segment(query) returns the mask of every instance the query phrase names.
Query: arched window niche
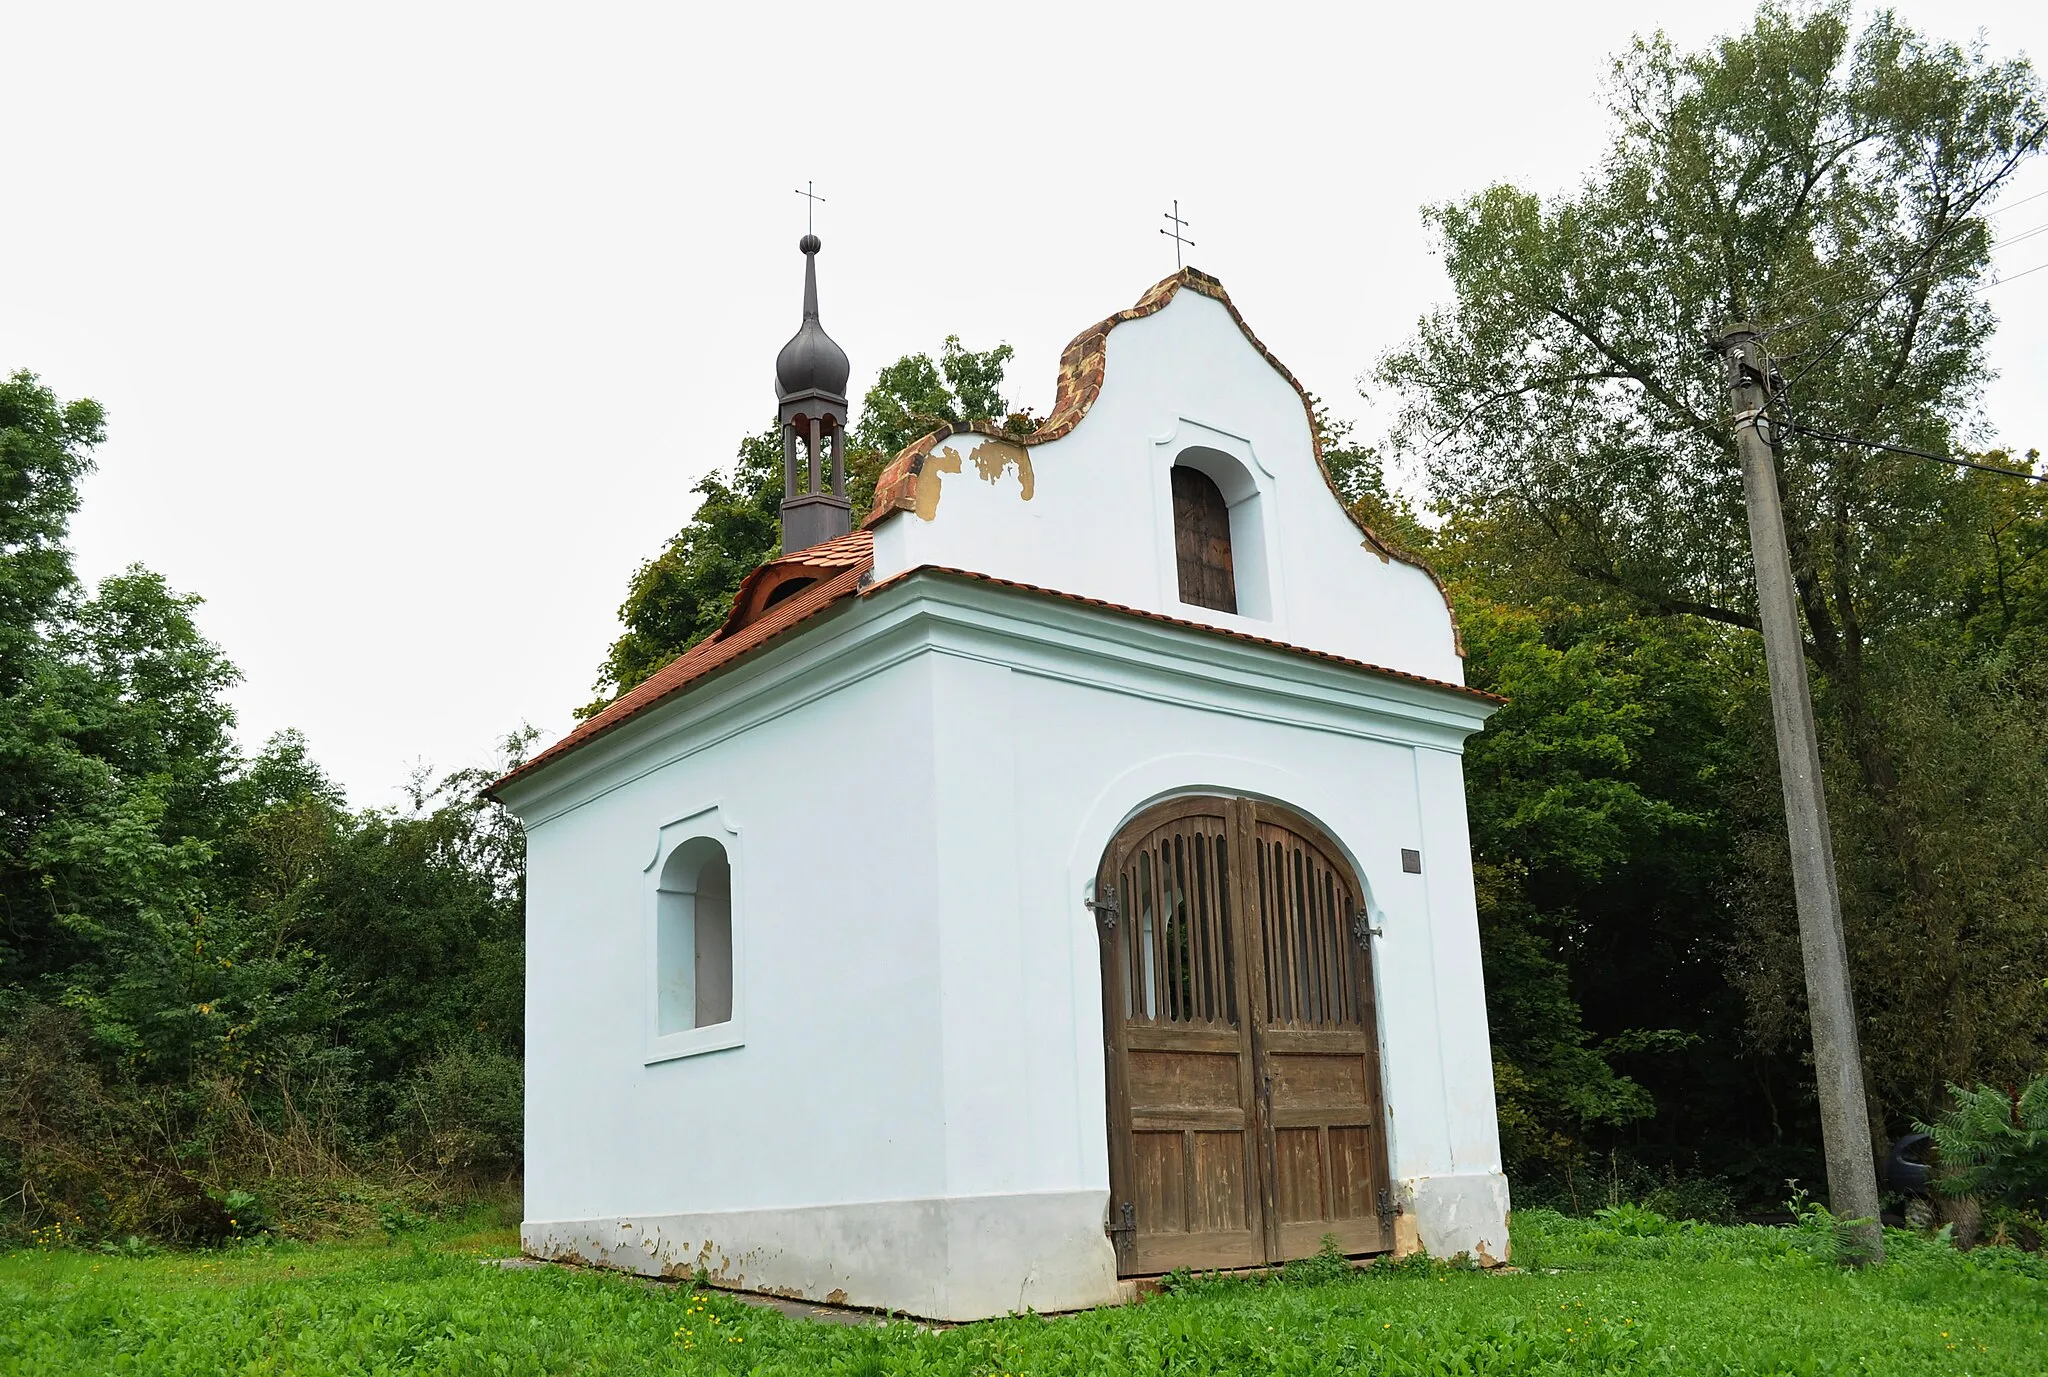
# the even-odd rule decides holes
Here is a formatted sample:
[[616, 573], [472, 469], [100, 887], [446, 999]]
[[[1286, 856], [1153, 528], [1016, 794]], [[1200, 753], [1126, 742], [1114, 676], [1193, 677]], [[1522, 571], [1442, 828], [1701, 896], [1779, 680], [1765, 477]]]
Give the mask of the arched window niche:
[[657, 877], [652, 952], [653, 980], [651, 1061], [737, 1045], [740, 1040], [735, 1004], [736, 972], [732, 861], [728, 850], [715, 837], [699, 835], [680, 841], [666, 854]]
[[1260, 488], [1244, 464], [1235, 457], [1212, 447], [1195, 445], [1177, 451], [1170, 471], [1176, 584], [1181, 603], [1254, 619], [1271, 620], [1272, 608]]

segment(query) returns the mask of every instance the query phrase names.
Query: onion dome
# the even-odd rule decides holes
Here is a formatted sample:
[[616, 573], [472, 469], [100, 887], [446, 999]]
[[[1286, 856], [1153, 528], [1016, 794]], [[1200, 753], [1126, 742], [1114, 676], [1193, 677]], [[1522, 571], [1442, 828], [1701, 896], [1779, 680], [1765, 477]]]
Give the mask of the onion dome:
[[776, 361], [776, 377], [779, 400], [787, 401], [799, 395], [816, 393], [843, 400], [850, 373], [850, 361], [840, 346], [827, 335], [820, 323], [816, 277], [816, 257], [822, 246], [818, 237], [807, 233], [800, 242], [799, 248], [806, 258], [803, 319], [800, 329], [783, 347]]

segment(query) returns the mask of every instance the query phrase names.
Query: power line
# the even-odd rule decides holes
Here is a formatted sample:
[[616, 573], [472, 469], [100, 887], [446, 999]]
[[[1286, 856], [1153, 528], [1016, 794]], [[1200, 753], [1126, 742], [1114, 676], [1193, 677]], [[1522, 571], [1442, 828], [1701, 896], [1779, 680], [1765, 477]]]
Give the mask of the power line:
[[1785, 431], [1818, 440], [1912, 456], [2000, 475], [2048, 483], [2048, 473], [2036, 473], [1988, 464], [1951, 455], [1945, 455], [1917, 448], [1845, 435], [1808, 426], [1787, 418], [1780, 423]]
[[1985, 213], [1983, 217], [1988, 220], [2019, 206], [2044, 197], [2048, 197], [2048, 189], [2028, 195], [2018, 200], [1998, 207]]
[[[1773, 328], [1773, 333], [1858, 310], [1865, 310], [1916, 279], [1937, 271], [1939, 265], [1930, 264], [1921, 270], [1898, 279], [1875, 293], [1842, 305]], [[1833, 355], [1863, 321], [1858, 316], [1843, 327], [1792, 376], [1791, 383], [1796, 383]], [[1987, 290], [2030, 274], [2045, 264], [2018, 273], [2002, 275], [1986, 281], [1972, 284], [1966, 290], [1971, 293]], [[1987, 252], [2033, 236], [2048, 230], [2048, 223], [1993, 243], [1987, 247]]]
[[[1833, 306], [1824, 306], [1810, 313], [1771, 326], [1761, 333], [1767, 336], [1776, 335], [1803, 325], [1812, 324], [1868, 308], [1895, 292], [1942, 270], [1940, 263], [1927, 263], [1919, 267], [1909, 269], [1881, 286]], [[2040, 225], [1990, 242], [1984, 249], [1989, 253], [2048, 231], [2048, 221]], [[1848, 270], [1844, 269], [1820, 278], [1807, 285], [1813, 287], [1823, 286], [1829, 277]]]
[[[2048, 137], [2048, 121], [2044, 121], [2022, 140], [1992, 177], [1964, 196], [1959, 204], [1950, 208], [1956, 213], [1949, 230], [1922, 247], [1919, 255], [1923, 260], [1934, 256], [1959, 232], [1968, 228], [1972, 218], [1984, 222], [2047, 195], [2048, 191], [2034, 193], [1980, 214], [1979, 209], [1986, 199], [2001, 189], [2026, 158], [2039, 151], [2044, 137]], [[1784, 295], [1812, 291], [1841, 276], [1845, 270], [1838, 267], [1822, 270], [1785, 290]], [[1759, 332], [1764, 338], [1790, 325], [1765, 328]]]

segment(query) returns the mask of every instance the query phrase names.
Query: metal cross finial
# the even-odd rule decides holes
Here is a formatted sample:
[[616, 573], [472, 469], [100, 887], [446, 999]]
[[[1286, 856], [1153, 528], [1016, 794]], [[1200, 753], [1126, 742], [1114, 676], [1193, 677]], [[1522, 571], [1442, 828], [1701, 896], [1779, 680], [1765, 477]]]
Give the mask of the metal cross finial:
[[1161, 228], [1159, 232], [1174, 239], [1176, 246], [1176, 264], [1177, 270], [1184, 266], [1182, 262], [1182, 247], [1195, 247], [1195, 242], [1184, 237], [1180, 232], [1191, 224], [1178, 216], [1178, 202], [1175, 198], [1172, 212], [1163, 214], [1163, 218], [1170, 219], [1174, 228]]
[[813, 212], [816, 204], [823, 202], [826, 198], [818, 196], [814, 193], [814, 182], [807, 181], [806, 188], [796, 190], [794, 194], [806, 197], [807, 234], [814, 233]]

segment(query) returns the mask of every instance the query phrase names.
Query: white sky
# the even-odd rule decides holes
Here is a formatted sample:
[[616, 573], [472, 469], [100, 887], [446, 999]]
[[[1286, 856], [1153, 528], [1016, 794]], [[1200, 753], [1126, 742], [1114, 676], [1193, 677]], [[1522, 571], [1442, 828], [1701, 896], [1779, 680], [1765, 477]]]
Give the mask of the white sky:
[[[1311, 389], [1375, 429], [1353, 382], [1444, 290], [1417, 208], [1503, 180], [1551, 193], [1574, 184], [1605, 140], [1595, 84], [1632, 34], [1661, 25], [1687, 47], [1748, 19], [1742, 4], [1341, 5], [723, 6], [109, 6], [0, 0], [6, 205], [0, 212], [0, 368], [31, 367], [62, 395], [99, 397], [111, 422], [74, 536], [82, 573], [97, 578], [138, 560], [207, 600], [199, 620], [247, 676], [235, 698], [247, 744], [296, 725], [358, 804], [390, 801], [410, 767], [474, 764], [522, 720], [558, 735], [588, 695], [629, 576], [690, 514], [695, 480], [773, 416], [772, 358], [799, 321], [803, 181], [819, 184], [823, 318], [866, 387], [878, 365], [958, 332], [971, 348], [1012, 342], [1011, 402], [1047, 410], [1062, 344], [1173, 269], [1160, 215], [1177, 196], [1197, 244], [1189, 261], [1221, 277], [1257, 332]], [[2048, 449], [2048, 271], [1993, 290], [2003, 321], [1986, 418], [1995, 435]], [[1995, 53], [2048, 52], [2048, 5], [1902, 5], [1917, 26], [1959, 40], [1982, 29]], [[1997, 255], [2006, 273], [2048, 261], [2047, 235]], [[1995, 221], [2002, 235], [2048, 223], [2047, 196]], [[2006, 201], [2048, 189], [2048, 166], [2036, 163]]]

